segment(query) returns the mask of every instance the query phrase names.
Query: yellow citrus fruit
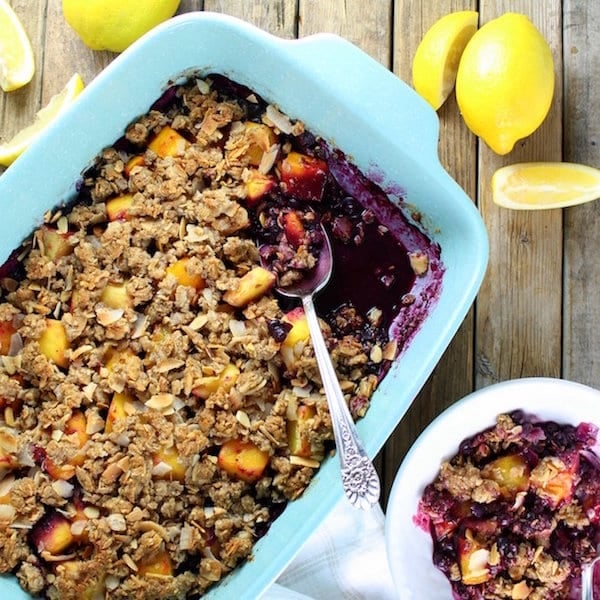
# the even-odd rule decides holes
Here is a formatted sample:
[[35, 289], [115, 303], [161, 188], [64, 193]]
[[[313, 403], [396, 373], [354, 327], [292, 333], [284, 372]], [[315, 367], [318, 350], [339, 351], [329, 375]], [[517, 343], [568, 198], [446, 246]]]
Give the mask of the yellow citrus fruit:
[[67, 22], [75, 31], [86, 45], [94, 50], [107, 50], [115, 52], [121, 52], [150, 29], [174, 15], [181, 0], [62, 0], [63, 13]]
[[600, 170], [582, 164], [562, 162], [533, 162], [529, 163], [518, 163], [500, 168], [493, 175], [491, 184], [494, 202], [502, 207], [525, 210], [560, 208], [579, 204], [600, 198]]
[[79, 74], [74, 74], [67, 83], [61, 92], [52, 97], [47, 105], [38, 112], [33, 123], [19, 132], [9, 141], [0, 145], [0, 165], [8, 166], [31, 144], [46, 127], [46, 126], [60, 115], [75, 99], [84, 87], [84, 84]]
[[4, 0], [0, 0], [0, 87], [7, 92], [17, 89], [27, 84], [32, 78], [35, 72], [34, 57], [30, 41], [19, 19], [9, 4]]
[[445, 101], [454, 87], [458, 67], [461, 56], [466, 45], [477, 29], [478, 13], [474, 11], [458, 11], [446, 15], [435, 22], [425, 34], [418, 46], [413, 59], [412, 70], [413, 85], [416, 91], [437, 110]]
[[511, 151], [517, 141], [533, 133], [541, 124], [549, 111], [554, 91], [554, 66], [550, 47], [539, 31], [524, 14], [508, 13], [483, 25], [473, 36], [464, 50], [458, 69], [456, 83], [456, 95], [459, 108], [468, 127], [498, 154], [503, 155]]

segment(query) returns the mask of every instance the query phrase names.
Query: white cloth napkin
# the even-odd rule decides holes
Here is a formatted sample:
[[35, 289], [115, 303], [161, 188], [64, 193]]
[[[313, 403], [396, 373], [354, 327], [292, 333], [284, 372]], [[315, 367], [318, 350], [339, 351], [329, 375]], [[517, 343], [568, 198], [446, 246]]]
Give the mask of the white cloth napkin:
[[308, 540], [300, 552], [275, 583], [261, 596], [261, 600], [397, 600], [398, 596], [395, 591], [386, 556], [384, 532], [384, 514], [379, 505], [368, 511], [354, 509], [344, 497], [322, 524]]

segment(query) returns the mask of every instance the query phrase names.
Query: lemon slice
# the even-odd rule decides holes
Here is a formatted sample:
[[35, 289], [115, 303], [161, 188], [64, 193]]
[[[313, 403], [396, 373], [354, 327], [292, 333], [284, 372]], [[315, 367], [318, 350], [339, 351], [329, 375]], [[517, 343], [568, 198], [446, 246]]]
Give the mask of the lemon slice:
[[533, 162], [529, 163], [518, 163], [500, 168], [494, 173], [491, 183], [494, 203], [505, 208], [527, 210], [561, 208], [579, 204], [600, 198], [600, 170], [582, 164], [562, 162]]
[[459, 63], [463, 50], [477, 29], [478, 15], [477, 11], [458, 11], [446, 15], [435, 22], [425, 34], [416, 50], [412, 66], [413, 85], [416, 91], [437, 110], [445, 101], [450, 94], [454, 86]]
[[20, 88], [29, 82], [32, 78], [35, 70], [33, 53], [30, 41], [19, 19], [9, 4], [4, 0], [0, 0], [0, 87], [7, 92]]
[[84, 84], [79, 74], [74, 74], [60, 93], [53, 96], [47, 105], [40, 110], [36, 115], [33, 123], [20, 131], [8, 142], [0, 145], [0, 165], [9, 166], [60, 113], [72, 103], [84, 87]]

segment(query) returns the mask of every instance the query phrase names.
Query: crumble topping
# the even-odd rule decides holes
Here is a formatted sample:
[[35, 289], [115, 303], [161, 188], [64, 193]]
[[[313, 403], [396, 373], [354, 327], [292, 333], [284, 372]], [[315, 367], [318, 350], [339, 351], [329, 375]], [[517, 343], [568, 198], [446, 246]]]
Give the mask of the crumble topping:
[[419, 505], [419, 515], [428, 526], [434, 543], [433, 562], [448, 578], [456, 598], [523, 599], [534, 600], [579, 597], [582, 566], [596, 557], [596, 548], [600, 539], [600, 524], [596, 507], [600, 501], [600, 474], [590, 448], [596, 443], [597, 427], [584, 423], [577, 427], [532, 419], [517, 411], [497, 416], [496, 425], [462, 442], [457, 455], [442, 464], [437, 478], [426, 487]]
[[[305, 201], [327, 207], [322, 194], [336, 189], [338, 205], [321, 216], [345, 244], [362, 244], [364, 222], [377, 225], [376, 218], [335, 185], [318, 140], [274, 107], [261, 104], [254, 95], [227, 94], [233, 88], [217, 76], [173, 87], [146, 113], [128, 127], [123, 138], [101, 152], [83, 178], [75, 203], [46, 214], [43, 223], [1, 271], [0, 319], [0, 572], [15, 574], [25, 591], [51, 599], [157, 599], [197, 597], [251, 555], [253, 546], [288, 502], [301, 495], [332, 446], [331, 423], [303, 313], [274, 296], [275, 275], [261, 266], [256, 236], [265, 235], [278, 262], [283, 283], [314, 267], [310, 217], [300, 209]], [[321, 325], [353, 417], [364, 416], [381, 374], [401, 349], [399, 341], [387, 339], [383, 309], [373, 305], [367, 315], [347, 303], [331, 311]], [[425, 249], [410, 260], [420, 278], [430, 268]], [[282, 229], [290, 255], [281, 256]], [[288, 219], [282, 208], [290, 205], [298, 212]]]

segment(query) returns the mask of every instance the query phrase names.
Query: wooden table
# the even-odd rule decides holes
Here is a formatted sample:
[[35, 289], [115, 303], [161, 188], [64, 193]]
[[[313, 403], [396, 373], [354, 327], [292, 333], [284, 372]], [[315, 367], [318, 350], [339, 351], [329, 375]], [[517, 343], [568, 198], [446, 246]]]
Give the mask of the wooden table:
[[[442, 163], [479, 207], [488, 229], [491, 244], [489, 270], [474, 306], [435, 371], [378, 458], [386, 495], [399, 463], [416, 436], [441, 410], [471, 391], [507, 379], [528, 376], [563, 377], [600, 388], [600, 303], [598, 293], [600, 281], [600, 203], [593, 203], [572, 209], [526, 213], [501, 210], [491, 202], [490, 179], [496, 168], [512, 162], [538, 160], [568, 160], [600, 167], [600, 3], [596, 0], [481, 0], [252, 0], [183, 0], [178, 13], [204, 9], [236, 15], [284, 38], [301, 37], [326, 30], [348, 38], [407, 82], [411, 81], [411, 61], [421, 36], [438, 17], [455, 10], [479, 10], [481, 24], [509, 10], [528, 14], [552, 46], [556, 68], [556, 92], [551, 111], [541, 128], [506, 157], [498, 157], [469, 132], [460, 118], [453, 95], [439, 112], [441, 124], [439, 148]], [[32, 120], [34, 113], [62, 88], [72, 73], [79, 72], [87, 83], [115, 57], [108, 52], [94, 52], [85, 47], [63, 20], [60, 0], [9, 0], [22, 20], [34, 47], [37, 69], [33, 82], [21, 90], [0, 96], [0, 134], [5, 140]]]

